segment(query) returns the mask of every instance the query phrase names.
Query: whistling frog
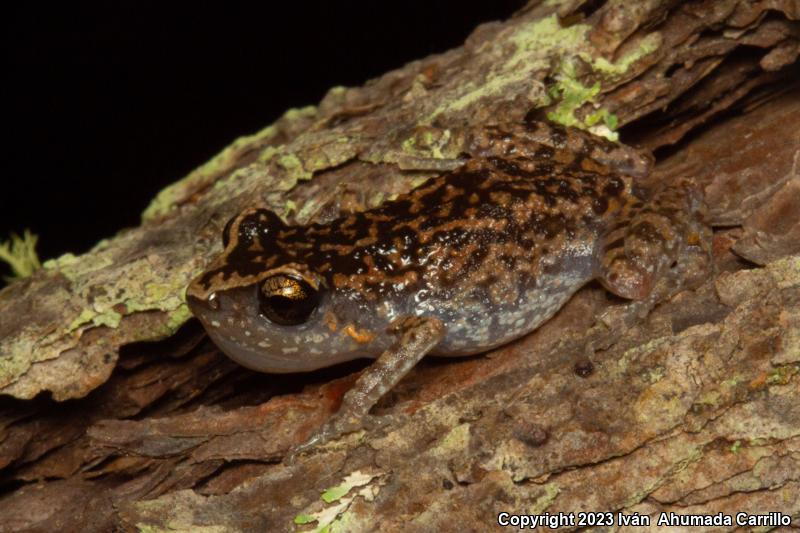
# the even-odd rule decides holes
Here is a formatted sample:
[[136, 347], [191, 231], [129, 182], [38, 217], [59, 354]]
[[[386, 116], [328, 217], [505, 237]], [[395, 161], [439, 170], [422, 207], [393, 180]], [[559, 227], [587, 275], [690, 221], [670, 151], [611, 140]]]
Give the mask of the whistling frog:
[[308, 371], [361, 357], [378, 358], [344, 397], [342, 408], [310, 442], [319, 442], [357, 428], [373, 404], [425, 355], [462, 356], [486, 351], [529, 333], [555, 314], [579, 287], [596, 278], [612, 293], [631, 299], [643, 299], [686, 249], [704, 245], [703, 204], [696, 188], [685, 180], [644, 193], [636, 180], [648, 171], [648, 161], [638, 153], [580, 131], [539, 122], [509, 127], [486, 127], [472, 134], [465, 150], [470, 157], [463, 165], [373, 209], [344, 216], [324, 225], [289, 226], [270, 210], [251, 207], [234, 217], [223, 232], [224, 251], [186, 290], [189, 305], [216, 344], [231, 358], [252, 369], [274, 373]]

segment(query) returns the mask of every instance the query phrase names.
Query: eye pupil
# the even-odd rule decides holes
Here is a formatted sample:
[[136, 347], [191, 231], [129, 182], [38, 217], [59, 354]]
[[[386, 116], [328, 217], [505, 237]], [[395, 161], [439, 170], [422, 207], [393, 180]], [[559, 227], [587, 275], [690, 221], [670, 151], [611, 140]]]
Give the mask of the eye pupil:
[[298, 324], [304, 322], [308, 317], [313, 308], [303, 304], [303, 302], [280, 296], [273, 296], [269, 298], [269, 307], [273, 315], [279, 317], [280, 321], [289, 324]]
[[306, 322], [319, 303], [319, 293], [303, 280], [279, 274], [264, 281], [259, 292], [261, 310], [265, 317], [275, 323], [283, 325], [297, 325]]

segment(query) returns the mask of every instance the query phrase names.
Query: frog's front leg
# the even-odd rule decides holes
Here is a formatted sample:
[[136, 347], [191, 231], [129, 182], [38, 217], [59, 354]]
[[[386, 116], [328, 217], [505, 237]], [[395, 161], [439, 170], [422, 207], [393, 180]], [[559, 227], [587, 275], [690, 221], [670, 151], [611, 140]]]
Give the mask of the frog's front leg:
[[440, 320], [430, 317], [408, 317], [398, 323], [395, 329], [398, 337], [395, 343], [378, 357], [376, 361], [362, 373], [353, 386], [344, 396], [340, 410], [331, 418], [305, 442], [294, 448], [289, 457], [289, 462], [298, 454], [312, 447], [322, 444], [347, 433], [361, 429], [369, 411], [385, 393], [392, 389], [414, 366], [441, 341], [446, 331]]
[[614, 225], [604, 236], [600, 250], [598, 278], [609, 291], [625, 298], [641, 301], [648, 308], [669, 294], [658, 294], [655, 290], [657, 282], [666, 278], [679, 286], [703, 275], [710, 266], [710, 228], [705, 224], [706, 209], [700, 188], [691, 181], [683, 179], [660, 188], [649, 201], [632, 205], [626, 208]]

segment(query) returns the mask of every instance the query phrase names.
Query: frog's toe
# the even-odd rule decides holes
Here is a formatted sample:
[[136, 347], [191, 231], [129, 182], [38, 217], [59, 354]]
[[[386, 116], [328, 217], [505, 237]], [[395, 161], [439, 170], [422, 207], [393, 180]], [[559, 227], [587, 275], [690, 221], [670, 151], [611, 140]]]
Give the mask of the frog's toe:
[[365, 427], [364, 421], [351, 417], [345, 416], [341, 416], [335, 415], [316, 431], [312, 435], [309, 439], [293, 448], [285, 458], [285, 462], [289, 464], [293, 463], [297, 458], [305, 452], [311, 449], [342, 437], [343, 435], [357, 431]]
[[379, 430], [384, 428], [390, 425], [395, 419], [395, 417], [391, 415], [385, 415], [381, 416], [373, 415], [367, 415], [362, 422], [362, 426], [364, 430], [370, 431]]
[[634, 300], [641, 300], [647, 297], [652, 290], [654, 274], [653, 269], [648, 270], [635, 262], [625, 257], [620, 257], [612, 260], [600, 277], [600, 281], [608, 290], [621, 297]]

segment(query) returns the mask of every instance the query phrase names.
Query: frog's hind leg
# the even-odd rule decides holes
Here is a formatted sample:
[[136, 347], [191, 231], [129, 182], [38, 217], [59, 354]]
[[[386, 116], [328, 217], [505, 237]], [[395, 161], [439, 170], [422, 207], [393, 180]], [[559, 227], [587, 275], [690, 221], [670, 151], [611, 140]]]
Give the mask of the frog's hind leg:
[[467, 145], [467, 150], [473, 157], [492, 158], [500, 158], [506, 160], [523, 160], [549, 167], [551, 173], [554, 168], [569, 172], [579, 171], [605, 175], [626, 175], [636, 177], [646, 177], [650, 172], [653, 160], [649, 154], [622, 144], [616, 143], [577, 128], [566, 127], [553, 123], [527, 119], [525, 123], [515, 124], [490, 125], [471, 132]]
[[598, 278], [609, 291], [622, 297], [635, 300], [649, 300], [655, 297], [654, 292], [657, 283], [668, 274], [681, 277], [685, 274], [688, 265], [696, 263], [692, 259], [699, 259], [708, 266], [710, 257], [710, 230], [704, 223], [706, 209], [699, 189], [691, 180], [681, 179], [674, 183], [663, 186], [646, 202], [633, 202], [624, 209], [619, 219], [603, 238], [600, 249]]

